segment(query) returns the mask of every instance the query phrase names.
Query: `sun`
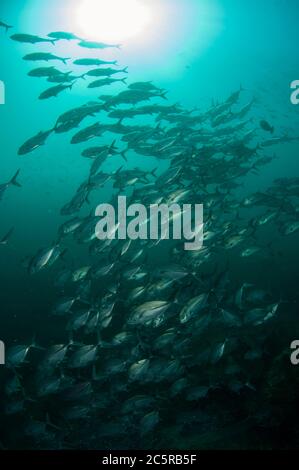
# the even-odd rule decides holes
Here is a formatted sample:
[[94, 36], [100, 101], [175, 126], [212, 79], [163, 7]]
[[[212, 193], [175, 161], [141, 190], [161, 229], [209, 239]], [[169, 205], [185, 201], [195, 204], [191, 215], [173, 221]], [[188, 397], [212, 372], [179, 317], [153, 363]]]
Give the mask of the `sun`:
[[144, 4], [144, 0], [83, 0], [79, 6], [76, 13], [76, 18], [79, 31], [78, 34], [89, 40], [97, 40], [107, 42], [115, 42], [120, 43], [144, 33], [148, 27], [151, 19], [151, 14], [149, 6]]

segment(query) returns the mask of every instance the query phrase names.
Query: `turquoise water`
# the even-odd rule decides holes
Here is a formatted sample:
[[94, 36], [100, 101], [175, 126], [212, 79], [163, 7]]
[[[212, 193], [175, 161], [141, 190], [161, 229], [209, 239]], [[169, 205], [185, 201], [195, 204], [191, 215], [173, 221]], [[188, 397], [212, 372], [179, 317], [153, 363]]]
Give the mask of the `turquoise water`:
[[[88, 177], [90, 161], [80, 155], [86, 144], [70, 145], [70, 139], [79, 129], [67, 133], [50, 135], [45, 145], [26, 155], [18, 156], [18, 149], [25, 141], [39, 132], [52, 129], [58, 116], [68, 110], [95, 100], [102, 94], [111, 93], [109, 88], [91, 90], [86, 88], [87, 80], [78, 80], [72, 89], [53, 99], [42, 101], [37, 98], [48, 85], [43, 79], [31, 78], [26, 74], [33, 68], [50, 64], [24, 62], [21, 57], [32, 52], [49, 52], [66, 57], [96, 57], [98, 52], [78, 47], [76, 41], [31, 45], [12, 41], [9, 35], [21, 32], [45, 37], [52, 31], [71, 31], [77, 35], [74, 12], [79, 1], [38, 0], [1, 0], [0, 19], [15, 27], [7, 33], [0, 29], [0, 78], [6, 86], [6, 102], [0, 109], [1, 183], [8, 181], [19, 167], [21, 188], [9, 187], [1, 203], [0, 236], [14, 226], [13, 237], [7, 246], [0, 246], [0, 337], [8, 345], [29, 343], [35, 335], [39, 344], [48, 346], [69, 341], [64, 322], [53, 318], [50, 313], [58, 295], [54, 280], [63, 266], [92, 263], [85, 251], [68, 241], [66, 259], [59, 264], [31, 277], [26, 269], [26, 257], [30, 258], [42, 247], [50, 246], [57, 238], [57, 231], [66, 218], [60, 215], [60, 208], [70, 200], [80, 184]], [[154, 0], [151, 7], [156, 15], [150, 30], [133, 39], [126, 40], [121, 49], [109, 49], [99, 52], [99, 57], [109, 60], [117, 60], [122, 67], [128, 66], [128, 83], [150, 81], [169, 92], [164, 105], [179, 103], [187, 110], [196, 109], [205, 114], [213, 104], [221, 103], [242, 86], [240, 107], [255, 99], [250, 116], [259, 136], [266, 140], [273, 136], [262, 133], [258, 123], [264, 119], [275, 128], [273, 137], [298, 137], [299, 112], [290, 102], [290, 83], [297, 78], [298, 6], [295, 0], [246, 1], [228, 0]], [[298, 233], [277, 241], [270, 228], [264, 235], [262, 246], [277, 243], [275, 254], [256, 255], [243, 265], [237, 255], [229, 255], [227, 270], [236, 289], [245, 282], [252, 282], [276, 293], [285, 306], [276, 323], [269, 326], [269, 337], [264, 347], [267, 357], [259, 358], [257, 368], [265, 366], [265, 373], [270, 373], [283, 354], [287, 354], [297, 328], [293, 315], [298, 306], [296, 278], [297, 274]], [[232, 447], [260, 447], [254, 437], [254, 430], [258, 429], [262, 447], [278, 447], [280, 443], [277, 434], [277, 425], [293, 426], [290, 410], [286, 409], [284, 418], [275, 415], [278, 403], [288, 401], [288, 393], [282, 379], [281, 387], [274, 398], [269, 396], [266, 383], [256, 382], [256, 395], [243, 398], [247, 405], [239, 408], [233, 425], [246, 422], [252, 402], [253, 415], [257, 413], [254, 403], [258, 402], [261, 416], [249, 432], [248, 427]], [[243, 178], [237, 192], [239, 202], [247, 195], [270, 187], [275, 179], [298, 176], [298, 140], [265, 148], [263, 155], [276, 157], [270, 164], [262, 167], [257, 174], [251, 172]], [[224, 439], [226, 421], [217, 427], [213, 437], [213, 412], [201, 426], [190, 425], [192, 436], [184, 441], [179, 435], [176, 425], [167, 423], [172, 410], [170, 405], [159, 427], [160, 441], [164, 447], [230, 447], [231, 443]], [[147, 157], [130, 152], [127, 164], [119, 155], [104, 163], [102, 170], [111, 174], [124, 165], [131, 169], [152, 170], [157, 167], [159, 175], [170, 163], [153, 156]], [[69, 440], [58, 437], [53, 444], [29, 438], [20, 432], [16, 439], [12, 437], [17, 423], [29, 419], [31, 415], [26, 409], [21, 416], [6, 417], [9, 438], [3, 437], [4, 447], [70, 446]], [[99, 203], [110, 197], [111, 185], [91, 195], [90, 205], [85, 204], [79, 215], [86, 216]], [[215, 391], [215, 416], [232, 412], [231, 395], [225, 392], [220, 398]], [[110, 445], [109, 438], [97, 444], [82, 437], [74, 424], [74, 446], [91, 447]], [[268, 399], [274, 410], [275, 419], [264, 431], [262, 422], [263, 404]], [[296, 369], [285, 363], [285, 380], [297, 382]], [[103, 138], [91, 141], [91, 145], [111, 145], [112, 134], [104, 134]], [[212, 264], [204, 267], [209, 273], [226, 258], [217, 252]], [[130, 446], [160, 446], [150, 435], [148, 440], [135, 442]], [[44, 421], [46, 406], [36, 412], [35, 419]], [[112, 85], [114, 96], [125, 89], [123, 84]], [[94, 123], [95, 117], [87, 117], [80, 129]], [[164, 386], [156, 394], [168, 395], [170, 385]], [[298, 445], [297, 437], [290, 444], [287, 440], [281, 443], [283, 447]], [[138, 118], [138, 125], [149, 124], [147, 118]], [[69, 70], [70, 65], [55, 64], [60, 70]], [[110, 411], [101, 416], [110, 423]], [[159, 269], [159, 260], [154, 260], [154, 269]], [[278, 339], [279, 331], [285, 331], [285, 337]], [[97, 426], [92, 418], [88, 418], [92, 428]], [[273, 347], [275, 351], [272, 363], [269, 359]], [[166, 437], [170, 425], [172, 439]], [[30, 399], [31, 385], [25, 392]], [[120, 447], [130, 445], [125, 439]], [[128, 294], [131, 285], [122, 289]], [[203, 405], [199, 399], [198, 410]], [[37, 366], [32, 363], [33, 373]], [[30, 382], [26, 374], [25, 383]]]

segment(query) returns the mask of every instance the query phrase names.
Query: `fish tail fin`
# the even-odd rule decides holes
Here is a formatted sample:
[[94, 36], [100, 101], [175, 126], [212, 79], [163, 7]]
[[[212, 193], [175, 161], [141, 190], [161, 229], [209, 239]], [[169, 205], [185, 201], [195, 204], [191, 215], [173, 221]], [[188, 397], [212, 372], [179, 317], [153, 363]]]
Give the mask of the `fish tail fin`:
[[20, 172], [20, 169], [17, 170], [17, 171], [10, 181], [9, 184], [19, 187], [21, 187], [21, 185], [17, 180], [17, 178]]
[[83, 74], [78, 77], [81, 78], [84, 80], [87, 80], [85, 78], [86, 74], [84, 72]]
[[[59, 257], [61, 260], [66, 261], [66, 255], [68, 251], [68, 249], [66, 248], [64, 249], [63, 249]], [[60, 243], [62, 236], [61, 238], [61, 234], [59, 238], [58, 244]]]
[[64, 64], [66, 65], [68, 60], [72, 59], [70, 58], [63, 58], [61, 59]]
[[127, 150], [122, 150], [124, 151], [120, 152], [121, 157], [127, 162], [128, 161], [126, 155]]
[[121, 82], [125, 84], [127, 84], [127, 77], [122, 79], [121, 78]]
[[[85, 202], [89, 205], [90, 205], [90, 201], [89, 197], [90, 195], [90, 191], [86, 194], [85, 198]], [[89, 180], [90, 182], [91, 174], [90, 176]]]
[[8, 33], [9, 29], [10, 29], [14, 26], [8, 25], [5, 26], [6, 33]]
[[55, 124], [51, 130], [51, 132], [56, 132], [56, 131], [59, 127], [59, 123], [57, 120]]
[[14, 227], [10, 229], [7, 234], [5, 234], [3, 238], [0, 241], [0, 245], [6, 245], [8, 242], [11, 236], [14, 231]]
[[250, 220], [248, 224], [249, 228], [252, 230], [251, 235], [255, 240], [256, 238], [256, 234], [258, 226], [254, 218]]
[[121, 171], [123, 168], [123, 166], [121, 166], [121, 167], [117, 169], [114, 173], [114, 175], [118, 175]]
[[46, 422], [45, 420], [46, 425], [56, 430], [61, 430], [61, 428], [53, 424], [49, 415], [49, 413], [46, 413]]
[[109, 147], [108, 151], [111, 151], [116, 150], [115, 143], [116, 143], [116, 139], [114, 140], [113, 141]]
[[158, 169], [158, 167], [154, 168], [150, 173], [152, 176], [156, 177], [157, 176], [156, 173]]
[[168, 100], [167, 96], [166, 96], [168, 92], [169, 91], [163, 91], [159, 96], [163, 99]]
[[111, 64], [114, 65], [118, 65], [118, 61], [116, 60], [114, 61], [112, 61]]
[[128, 73], [128, 66], [127, 66], [123, 69], [122, 70], [123, 73]]
[[51, 39], [49, 42], [53, 45], [55, 46], [57, 41], [59, 40], [57, 39]]
[[256, 174], [260, 173], [259, 172], [259, 170], [257, 166], [256, 167], [256, 163], [253, 163], [251, 167], [251, 170]]
[[31, 344], [30, 342], [30, 347], [38, 350], [43, 350], [46, 349], [42, 347], [37, 344], [36, 337], [36, 333], [34, 333], [32, 337]]

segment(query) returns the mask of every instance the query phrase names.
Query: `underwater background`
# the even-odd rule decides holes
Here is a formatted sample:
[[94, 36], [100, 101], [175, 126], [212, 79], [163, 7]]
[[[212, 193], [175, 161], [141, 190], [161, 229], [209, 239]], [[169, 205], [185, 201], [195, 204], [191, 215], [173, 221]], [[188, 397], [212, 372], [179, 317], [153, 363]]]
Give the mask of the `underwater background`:
[[[6, 346], [7, 364], [1, 367], [1, 447], [10, 449], [71, 448], [104, 449], [150, 448], [191, 449], [297, 448], [299, 443], [297, 426], [299, 371], [290, 361], [290, 342], [299, 338], [298, 313], [298, 286], [299, 108], [290, 103], [290, 83], [298, 78], [298, 2], [294, 0], [156, 0], [149, 3], [156, 16], [149, 33], [125, 41], [121, 48], [81, 48], [76, 40], [31, 44], [11, 40], [11, 34], [24, 33], [46, 38], [52, 31], [69, 31], [83, 38], [71, 15], [78, 2], [69, 0], [1, 0], [0, 20], [14, 26], [7, 32], [0, 27], [0, 79], [5, 83], [5, 104], [0, 106], [0, 185], [9, 181], [19, 168], [18, 187], [9, 184], [0, 203], [0, 238], [14, 228], [12, 235], [0, 245], [0, 337]], [[129, 247], [107, 245], [104, 250], [92, 239], [95, 207], [119, 192], [146, 203], [173, 200], [173, 193], [184, 190], [189, 193], [179, 201], [203, 203], [208, 235], [202, 257], [185, 252], [170, 242], [151, 244], [137, 242]], [[118, 62], [119, 69], [128, 68], [126, 85], [121, 82], [100, 88], [87, 88], [92, 76], [74, 80], [74, 85], [55, 98], [39, 100], [39, 94], [56, 83], [26, 75], [34, 68], [53, 65], [64, 72], [86, 73], [93, 68], [76, 66], [72, 62], [83, 57]], [[92, 102], [104, 105], [101, 116], [92, 113], [65, 133], [53, 130], [59, 116]], [[128, 129], [116, 128], [120, 118], [109, 119], [105, 113], [141, 106], [168, 106], [177, 105], [169, 114], [163, 109], [120, 121], [122, 125], [145, 126], [130, 139]], [[157, 96], [118, 103], [117, 98], [130, 84], [153, 82]], [[80, 155], [86, 147], [108, 146], [92, 158], [104, 158], [97, 174], [104, 175], [104, 184], [93, 182], [89, 172], [93, 160]], [[98, 121], [110, 128], [89, 142], [69, 143], [74, 134]], [[45, 52], [72, 59], [64, 63], [31, 62], [21, 59], [28, 53]], [[18, 156], [20, 147], [39, 132], [52, 129], [45, 143], [32, 151]], [[80, 191], [88, 193], [81, 206], [61, 215], [61, 209]], [[82, 221], [66, 235], [61, 235], [61, 225], [76, 217]], [[52, 248], [47, 262], [40, 260], [41, 249]], [[56, 304], [67, 299], [68, 305], [54, 312]], [[102, 95], [112, 95], [111, 102], [97, 99]], [[119, 152], [109, 153], [113, 141]], [[240, 114], [249, 102], [248, 113]], [[159, 90], [168, 91], [164, 100]], [[265, 164], [255, 164], [266, 156]], [[247, 247], [255, 250], [244, 254]]]

